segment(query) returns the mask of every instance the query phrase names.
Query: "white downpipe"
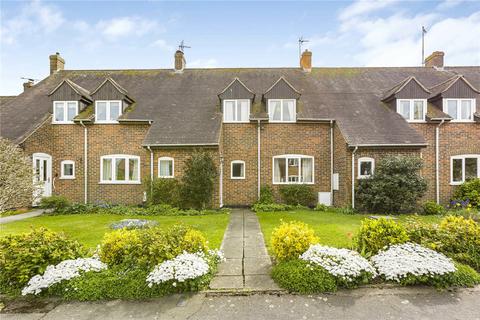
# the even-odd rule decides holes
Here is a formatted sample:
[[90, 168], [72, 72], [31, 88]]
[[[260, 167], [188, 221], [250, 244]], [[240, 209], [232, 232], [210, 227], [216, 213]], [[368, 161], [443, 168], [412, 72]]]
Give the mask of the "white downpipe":
[[352, 175], [351, 179], [352, 179], [351, 183], [352, 183], [351, 187], [352, 191], [352, 209], [356, 208], [355, 207], [355, 154], [358, 148], [358, 146], [356, 146], [352, 153]]
[[84, 129], [84, 204], [87, 204], [88, 200], [88, 132], [87, 128], [81, 120], [80, 123]]
[[151, 197], [153, 192], [153, 187], [154, 169], [154, 156], [153, 151], [150, 146], [147, 146], [148, 151], [149, 149], [150, 155], [150, 191]]
[[439, 171], [439, 130], [445, 120], [442, 120], [435, 130], [435, 155], [436, 159], [435, 164], [435, 169], [436, 189], [436, 203], [439, 204], [440, 202], [440, 192]]
[[260, 199], [261, 179], [261, 141], [260, 137], [261, 129], [260, 120], [258, 120], [257, 125], [257, 199]]
[[220, 155], [220, 169], [219, 194], [219, 202], [220, 208], [222, 208], [224, 204], [223, 203], [223, 170], [224, 160], [223, 155]]
[[330, 202], [333, 207], [334, 200], [333, 189], [333, 184], [334, 164], [334, 136], [333, 138], [334, 133], [333, 120], [331, 120], [330, 123]]

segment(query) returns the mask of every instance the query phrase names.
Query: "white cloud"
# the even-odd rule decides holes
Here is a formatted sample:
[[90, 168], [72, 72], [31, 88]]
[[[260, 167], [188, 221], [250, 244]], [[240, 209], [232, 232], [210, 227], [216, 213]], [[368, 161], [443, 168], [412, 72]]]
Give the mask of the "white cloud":
[[151, 44], [154, 47], [156, 47], [166, 51], [173, 51], [174, 49], [174, 47], [173, 46], [168, 44], [164, 39], [159, 39], [155, 41]]
[[33, 30], [43, 33], [47, 33], [57, 30], [65, 21], [62, 12], [55, 6], [44, 3], [38, 0], [34, 0], [21, 7], [20, 12], [16, 15], [7, 15], [3, 12], [0, 28], [0, 37], [1, 41], [7, 44], [14, 44], [20, 36]]
[[216, 59], [212, 58], [208, 59], [198, 59], [191, 62], [189, 63], [187, 60], [187, 66], [190, 68], [214, 68], [218, 66], [218, 62]]
[[450, 9], [457, 6], [463, 2], [465, 1], [463, 0], [443, 0], [436, 8], [436, 9], [441, 10], [445, 10]]
[[113, 19], [99, 21], [96, 25], [96, 29], [108, 40], [117, 40], [117, 39], [134, 35], [141, 36], [159, 27], [157, 22], [152, 20], [145, 19], [137, 17], [125, 17], [111, 18]]
[[342, 10], [339, 15], [339, 19], [343, 21], [356, 18], [357, 16], [366, 15], [375, 11], [383, 9], [389, 6], [397, 0], [360, 0], [356, 1]]

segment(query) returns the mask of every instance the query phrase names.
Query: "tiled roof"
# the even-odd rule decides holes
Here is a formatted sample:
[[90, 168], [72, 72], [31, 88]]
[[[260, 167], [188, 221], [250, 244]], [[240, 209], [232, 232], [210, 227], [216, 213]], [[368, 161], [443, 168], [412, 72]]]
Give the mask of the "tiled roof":
[[175, 73], [171, 70], [67, 70], [58, 72], [40, 82], [1, 108], [0, 135], [20, 142], [52, 109], [51, 100], [48, 93], [64, 79], [69, 79], [90, 93], [109, 77], [135, 101], [135, 108], [122, 116], [123, 121], [145, 119], [154, 120], [143, 143], [147, 145], [211, 145], [219, 142], [222, 117], [218, 95], [237, 77], [255, 96], [254, 105], [259, 106], [257, 112], [251, 115], [252, 119], [265, 118], [266, 114], [261, 99], [263, 94], [280, 78], [284, 77], [292, 87], [299, 91], [301, 108], [298, 119], [336, 120], [349, 145], [425, 145], [425, 139], [398, 114], [381, 101], [385, 92], [409, 77], [413, 77], [426, 87], [431, 88], [461, 73], [474, 87], [480, 87], [480, 67], [445, 67], [443, 71], [431, 68], [411, 67], [407, 68], [313, 68], [311, 73], [306, 73], [298, 68], [195, 69], [185, 69], [183, 73]]

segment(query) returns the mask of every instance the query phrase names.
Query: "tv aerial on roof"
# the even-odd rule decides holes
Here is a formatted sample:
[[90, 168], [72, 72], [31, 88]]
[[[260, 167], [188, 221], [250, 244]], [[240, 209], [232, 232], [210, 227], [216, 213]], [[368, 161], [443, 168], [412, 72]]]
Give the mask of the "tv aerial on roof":
[[299, 56], [301, 59], [302, 47], [305, 42], [309, 42], [309, 40], [303, 38], [303, 34], [298, 40], [299, 50]]
[[21, 77], [22, 80], [26, 80], [30, 82], [40, 81], [39, 80], [39, 79], [28, 78], [26, 77]]

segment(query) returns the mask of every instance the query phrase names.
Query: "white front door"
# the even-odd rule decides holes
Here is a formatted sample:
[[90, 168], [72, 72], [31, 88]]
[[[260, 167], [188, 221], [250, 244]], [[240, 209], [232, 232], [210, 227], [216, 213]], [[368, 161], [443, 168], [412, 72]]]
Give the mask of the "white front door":
[[33, 205], [35, 206], [39, 204], [41, 198], [51, 196], [52, 192], [52, 158], [50, 155], [43, 153], [33, 153], [33, 159], [34, 181], [37, 187], [34, 192], [34, 196]]

